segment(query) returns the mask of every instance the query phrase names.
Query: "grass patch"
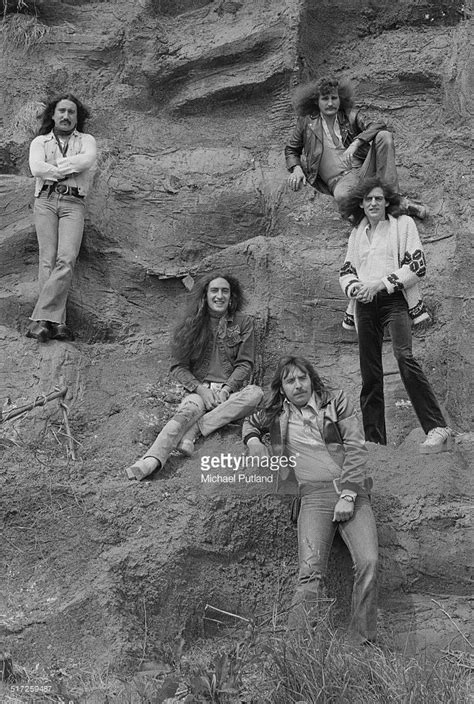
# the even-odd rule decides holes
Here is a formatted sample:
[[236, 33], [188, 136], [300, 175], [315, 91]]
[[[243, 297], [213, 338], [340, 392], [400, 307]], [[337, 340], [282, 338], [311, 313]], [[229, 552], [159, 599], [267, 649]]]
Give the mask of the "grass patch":
[[112, 704], [162, 704], [169, 701], [187, 704], [472, 704], [474, 665], [472, 652], [444, 650], [435, 657], [410, 657], [387, 646], [354, 646], [324, 623], [321, 628], [294, 636], [277, 634], [269, 629], [241, 629], [212, 640], [201, 640], [185, 653], [177, 652], [173, 665], [165, 666], [161, 663], [148, 663], [135, 674], [128, 677], [107, 670], [94, 672], [57, 667], [55, 671], [33, 672], [14, 667], [14, 682], [0, 684], [1, 702], [14, 702], [15, 687], [37, 687], [35, 703], [72, 701], [76, 704], [91, 701]]
[[389, 649], [367, 645], [357, 647], [332, 635], [321, 648], [321, 638], [310, 637], [304, 642], [277, 642], [272, 645], [272, 655], [274, 679], [278, 684], [269, 701], [273, 704], [396, 704], [468, 704], [474, 665], [471, 657], [464, 653], [441, 654], [435, 661], [425, 656], [413, 658]]
[[3, 18], [0, 27], [0, 32], [5, 48], [12, 47], [22, 50], [26, 52], [31, 48], [37, 46], [45, 37], [49, 33], [49, 28], [38, 20], [37, 16], [14, 14]]
[[6, 48], [11, 47], [27, 51], [32, 47], [38, 45], [49, 31], [48, 27], [38, 20], [38, 8], [36, 0], [1, 0], [0, 10], [2, 8], [2, 21], [0, 25], [0, 32]]

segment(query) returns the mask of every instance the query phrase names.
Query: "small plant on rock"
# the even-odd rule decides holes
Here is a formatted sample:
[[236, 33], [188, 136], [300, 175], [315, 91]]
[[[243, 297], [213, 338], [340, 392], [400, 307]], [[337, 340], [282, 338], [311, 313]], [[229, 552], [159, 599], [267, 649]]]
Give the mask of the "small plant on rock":
[[[48, 27], [38, 20], [36, 0], [33, 3], [28, 0], [3, 0], [3, 18], [0, 24], [0, 32], [3, 38], [4, 45], [27, 51], [33, 46], [37, 45], [48, 32]], [[7, 13], [12, 15], [7, 17]]]

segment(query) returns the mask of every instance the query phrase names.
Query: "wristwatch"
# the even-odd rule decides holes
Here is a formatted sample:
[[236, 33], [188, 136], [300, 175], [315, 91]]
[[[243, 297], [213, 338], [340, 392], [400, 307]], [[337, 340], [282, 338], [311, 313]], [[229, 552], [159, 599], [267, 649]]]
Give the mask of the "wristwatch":
[[355, 503], [355, 497], [351, 495], [347, 494], [345, 495], [341, 495], [340, 498], [343, 499], [352, 503]]

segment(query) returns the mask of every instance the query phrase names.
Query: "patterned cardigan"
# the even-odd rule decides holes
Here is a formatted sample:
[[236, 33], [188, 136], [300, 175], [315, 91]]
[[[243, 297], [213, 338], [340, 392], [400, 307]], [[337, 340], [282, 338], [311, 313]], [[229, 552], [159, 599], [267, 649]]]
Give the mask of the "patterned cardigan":
[[[418, 284], [419, 279], [425, 276], [426, 270], [425, 256], [415, 223], [412, 218], [406, 215], [402, 215], [396, 218], [388, 214], [389, 225], [390, 250], [393, 261], [393, 272], [382, 278], [385, 287], [389, 294], [402, 290], [407, 301], [409, 314], [415, 325], [430, 318], [422, 299]], [[339, 275], [340, 284], [344, 293], [350, 300], [343, 319], [343, 327], [350, 330], [355, 330], [355, 288], [361, 283], [357, 272], [360, 261], [360, 242], [369, 221], [364, 217], [358, 227], [354, 228], [350, 236], [345, 261]]]

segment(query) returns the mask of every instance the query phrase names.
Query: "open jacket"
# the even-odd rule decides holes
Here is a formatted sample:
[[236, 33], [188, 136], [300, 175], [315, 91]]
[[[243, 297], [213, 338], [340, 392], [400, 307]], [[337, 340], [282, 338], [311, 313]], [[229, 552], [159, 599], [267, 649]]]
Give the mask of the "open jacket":
[[[216, 333], [219, 352], [222, 365], [228, 377], [225, 383], [233, 392], [237, 391], [249, 381], [253, 370], [255, 354], [254, 329], [252, 318], [241, 313], [223, 315], [219, 322]], [[191, 359], [187, 363], [172, 357], [170, 371], [175, 379], [185, 387], [188, 392], [192, 392], [205, 380], [211, 359], [214, 339], [211, 339], [200, 359]]]
[[[418, 282], [426, 275], [426, 264], [424, 252], [415, 222], [410, 216], [400, 215], [397, 219], [388, 214], [389, 226], [389, 251], [392, 259], [393, 271], [382, 279], [387, 292], [391, 294], [401, 290], [407, 302], [409, 315], [415, 325], [430, 318], [421, 296]], [[365, 230], [369, 221], [364, 217], [358, 226], [352, 230], [349, 240], [345, 261], [339, 275], [340, 286], [345, 294], [350, 300], [342, 323], [343, 327], [350, 330], [355, 330], [355, 306], [356, 302], [354, 296], [357, 287], [361, 282], [358, 276], [358, 270], [360, 263], [360, 246], [361, 238], [365, 236]]]
[[35, 197], [39, 196], [45, 181], [52, 182], [68, 179], [68, 184], [77, 187], [81, 196], [87, 195], [93, 175], [97, 167], [97, 154], [96, 141], [92, 135], [74, 130], [69, 139], [67, 152], [67, 156], [63, 158], [53, 131], [45, 135], [37, 136], [30, 145], [29, 160], [30, 169], [35, 179]]
[[[338, 482], [340, 490], [347, 489], [366, 496], [370, 491], [372, 484], [371, 478], [367, 476], [365, 464], [368, 452], [365, 443], [363, 432], [352, 405], [342, 390], [327, 390], [317, 400], [320, 411], [318, 423], [321, 435], [332, 458], [341, 469], [340, 477]], [[243, 426], [243, 439], [246, 444], [251, 437], [256, 437], [263, 441], [270, 442], [272, 456], [288, 456], [287, 440], [289, 417], [289, 408], [284, 403], [282, 411], [269, 421], [266, 410], [257, 411], [245, 420]], [[293, 467], [289, 466], [279, 468], [276, 489], [277, 493], [298, 494], [298, 484]]]
[[[286, 166], [290, 171], [297, 165], [302, 167], [309, 184], [319, 191], [326, 194], [331, 195], [326, 183], [319, 176], [319, 167], [324, 147], [322, 119], [319, 115], [299, 117], [295, 128], [285, 149]], [[370, 144], [379, 131], [388, 129], [386, 124], [380, 121], [374, 122], [366, 126], [361, 118], [358, 110], [352, 110], [347, 114], [340, 109], [337, 116], [345, 149], [357, 138], [365, 143], [357, 150], [356, 155], [364, 161], [369, 153], [364, 175], [368, 176], [375, 172], [375, 157], [374, 150]]]

